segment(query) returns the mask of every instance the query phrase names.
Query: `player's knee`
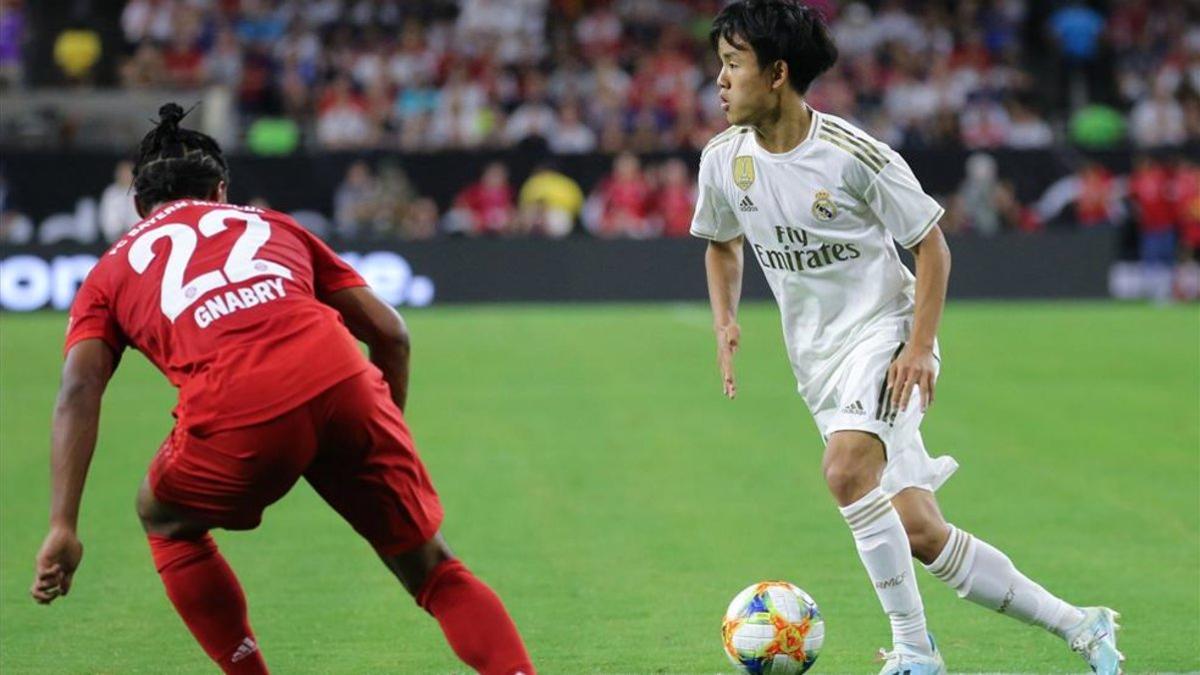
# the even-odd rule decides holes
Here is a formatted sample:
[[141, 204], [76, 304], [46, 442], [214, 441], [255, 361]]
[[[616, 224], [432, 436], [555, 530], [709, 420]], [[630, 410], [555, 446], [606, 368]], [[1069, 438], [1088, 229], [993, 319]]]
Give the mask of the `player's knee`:
[[823, 459], [823, 472], [826, 483], [830, 491], [839, 504], [843, 506], [850, 504], [860, 498], [878, 484], [879, 463], [871, 461], [871, 454], [875, 451], [871, 444], [862, 439], [835, 434], [830, 440]]
[[392, 555], [380, 555], [383, 561], [411, 595], [417, 597], [420, 591], [424, 587], [435, 568], [444, 561], [452, 559], [453, 555], [441, 535], [439, 534], [412, 550]]
[[169, 538], [186, 538], [208, 530], [205, 526], [191, 522], [178, 516], [156, 499], [147, 484], [143, 483], [138, 493], [136, 501], [136, 511], [144, 531], [148, 534]]

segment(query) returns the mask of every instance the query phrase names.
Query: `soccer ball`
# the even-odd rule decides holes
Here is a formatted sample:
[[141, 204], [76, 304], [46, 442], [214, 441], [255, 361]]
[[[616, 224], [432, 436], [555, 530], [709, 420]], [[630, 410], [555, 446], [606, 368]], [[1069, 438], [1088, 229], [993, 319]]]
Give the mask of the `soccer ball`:
[[817, 605], [805, 591], [785, 581], [766, 581], [749, 586], [736, 595], [726, 611], [722, 628], [722, 636], [725, 652], [731, 661], [740, 671], [753, 675], [798, 675], [808, 670], [816, 660], [824, 638], [824, 623]]

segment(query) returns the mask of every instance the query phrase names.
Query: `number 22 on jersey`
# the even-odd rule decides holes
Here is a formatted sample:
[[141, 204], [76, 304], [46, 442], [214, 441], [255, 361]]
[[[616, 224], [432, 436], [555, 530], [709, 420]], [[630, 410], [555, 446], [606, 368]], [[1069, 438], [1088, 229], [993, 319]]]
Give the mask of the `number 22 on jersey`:
[[208, 292], [258, 276], [277, 276], [292, 280], [292, 271], [277, 263], [253, 257], [269, 239], [271, 232], [269, 223], [256, 214], [230, 209], [217, 209], [202, 215], [197, 227], [201, 235], [208, 238], [227, 229], [225, 222], [230, 219], [243, 220], [246, 225], [245, 230], [232, 247], [222, 269], [206, 272], [185, 283], [184, 274], [198, 243], [196, 231], [187, 225], [176, 223], [165, 224], [139, 237], [130, 247], [128, 258], [131, 265], [138, 274], [143, 274], [155, 257], [153, 246], [159, 239], [168, 238], [171, 245], [162, 279], [161, 292], [161, 309], [171, 322]]

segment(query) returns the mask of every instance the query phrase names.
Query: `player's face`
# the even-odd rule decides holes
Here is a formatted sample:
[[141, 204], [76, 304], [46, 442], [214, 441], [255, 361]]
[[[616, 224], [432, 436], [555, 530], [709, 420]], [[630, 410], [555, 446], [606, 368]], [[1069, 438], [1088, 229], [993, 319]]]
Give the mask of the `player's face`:
[[740, 49], [721, 37], [718, 42], [717, 51], [722, 63], [722, 67], [717, 80], [721, 106], [729, 123], [736, 125], [744, 125], [751, 124], [771, 107], [773, 88], [770, 76], [762, 70], [752, 49], [745, 45]]

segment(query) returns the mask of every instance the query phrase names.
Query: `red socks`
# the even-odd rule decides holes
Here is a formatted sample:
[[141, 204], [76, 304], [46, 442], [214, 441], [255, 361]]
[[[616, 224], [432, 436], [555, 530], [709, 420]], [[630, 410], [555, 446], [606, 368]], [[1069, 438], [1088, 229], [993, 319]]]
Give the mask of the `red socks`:
[[437, 619], [449, 644], [460, 659], [483, 675], [534, 675], [535, 672], [517, 629], [497, 595], [457, 560], [448, 560], [441, 563], [433, 570], [417, 595], [417, 603]]
[[149, 540], [154, 562], [166, 589], [167, 595], [191, 632], [207, 654], [225, 673], [255, 675], [268, 672], [249, 625], [245, 597], [235, 575], [218, 551], [215, 543], [208, 533], [201, 538], [192, 540], [170, 539], [149, 534]]
[[[268, 672], [249, 625], [245, 598], [235, 575], [219, 552], [210, 534], [194, 540], [172, 539], [150, 535], [149, 540], [154, 561], [169, 598], [193, 635], [208, 655], [225, 673], [256, 675]], [[498, 596], [457, 560], [446, 560], [434, 569], [417, 595], [417, 603], [437, 619], [451, 647], [461, 660], [483, 675], [534, 675], [535, 671], [515, 626]]]

